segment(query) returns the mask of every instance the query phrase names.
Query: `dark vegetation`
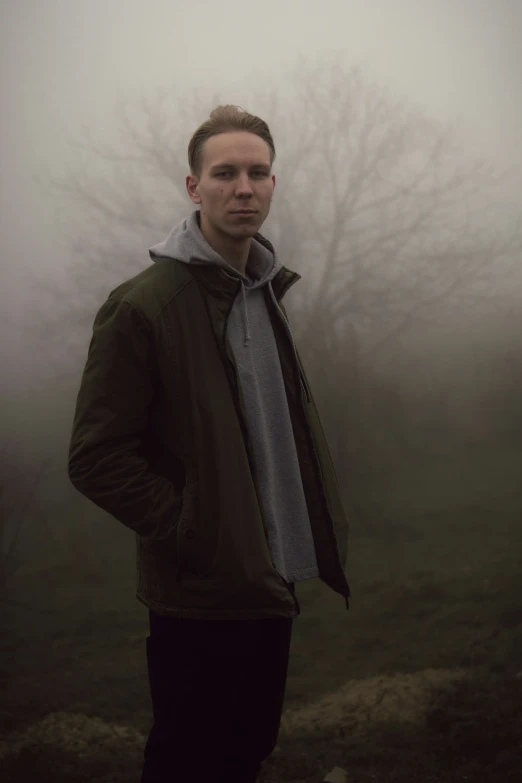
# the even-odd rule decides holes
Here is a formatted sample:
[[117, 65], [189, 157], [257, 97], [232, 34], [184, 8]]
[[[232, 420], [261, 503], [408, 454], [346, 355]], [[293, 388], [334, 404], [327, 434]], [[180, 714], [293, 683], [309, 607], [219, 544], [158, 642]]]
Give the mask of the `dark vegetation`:
[[[265, 781], [318, 781], [336, 765], [346, 770], [349, 781], [388, 783], [442, 783], [467, 780], [482, 783], [522, 780], [522, 594], [520, 502], [516, 489], [517, 453], [481, 454], [462, 459], [391, 476], [373, 488], [373, 509], [387, 509], [376, 532], [366, 536], [354, 529], [349, 561], [354, 598], [349, 613], [330, 590], [316, 579], [297, 585], [302, 612], [294, 627], [285, 709], [306, 709], [327, 694], [340, 694], [347, 681], [367, 683], [367, 701], [337, 721], [282, 725], [277, 751], [265, 762]], [[38, 776], [39, 781], [138, 781], [142, 747], [151, 719], [144, 641], [148, 631], [146, 609], [134, 599], [133, 536], [122, 530], [120, 556], [112, 560], [101, 581], [91, 576], [55, 575], [42, 592], [43, 570], [9, 590], [10, 601], [2, 604], [2, 735], [9, 744], [43, 719], [46, 729], [31, 742], [26, 740], [18, 754], [3, 751], [0, 767], [1, 778], [17, 783]], [[416, 678], [427, 670], [464, 673], [452, 683], [435, 679], [426, 708], [409, 722], [404, 713], [416, 709]], [[476, 503], [461, 503], [467, 474], [477, 482]], [[399, 675], [411, 675], [411, 695], [401, 694]], [[61, 720], [61, 735], [47, 715], [66, 712], [52, 720]], [[78, 736], [86, 741], [82, 752], [77, 749]], [[125, 728], [108, 733], [113, 723]]]

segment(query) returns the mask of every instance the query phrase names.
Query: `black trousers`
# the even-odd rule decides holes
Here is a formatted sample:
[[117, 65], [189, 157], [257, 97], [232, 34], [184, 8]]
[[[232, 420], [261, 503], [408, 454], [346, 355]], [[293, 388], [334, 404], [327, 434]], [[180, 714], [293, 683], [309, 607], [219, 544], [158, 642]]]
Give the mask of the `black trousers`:
[[292, 618], [270, 618], [254, 620], [203, 620], [168, 617], [149, 611], [150, 633], [146, 640], [148, 670], [154, 721], [145, 748], [141, 783], [256, 783], [263, 762], [274, 750], [279, 732], [287, 675], [292, 626]]

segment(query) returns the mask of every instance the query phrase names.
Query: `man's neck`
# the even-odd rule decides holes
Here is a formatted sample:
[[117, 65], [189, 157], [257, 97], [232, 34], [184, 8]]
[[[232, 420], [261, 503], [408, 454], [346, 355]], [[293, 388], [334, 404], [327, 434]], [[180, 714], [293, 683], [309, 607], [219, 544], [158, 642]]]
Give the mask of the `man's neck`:
[[246, 276], [246, 268], [250, 250], [251, 242], [251, 237], [247, 237], [240, 241], [231, 240], [216, 232], [215, 233], [201, 214], [200, 216], [200, 229], [205, 239], [213, 250], [219, 254], [227, 263], [243, 275]]

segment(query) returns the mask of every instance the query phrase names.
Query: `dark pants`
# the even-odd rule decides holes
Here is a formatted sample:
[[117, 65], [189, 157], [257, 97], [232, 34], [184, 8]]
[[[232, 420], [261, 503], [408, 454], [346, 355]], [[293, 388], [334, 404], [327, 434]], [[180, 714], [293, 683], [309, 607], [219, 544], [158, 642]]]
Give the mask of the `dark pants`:
[[293, 619], [213, 620], [181, 619], [157, 614], [149, 610], [150, 635], [146, 640], [148, 670], [154, 720], [146, 745], [141, 783], [256, 783], [263, 762], [274, 750], [279, 732], [286, 682]]

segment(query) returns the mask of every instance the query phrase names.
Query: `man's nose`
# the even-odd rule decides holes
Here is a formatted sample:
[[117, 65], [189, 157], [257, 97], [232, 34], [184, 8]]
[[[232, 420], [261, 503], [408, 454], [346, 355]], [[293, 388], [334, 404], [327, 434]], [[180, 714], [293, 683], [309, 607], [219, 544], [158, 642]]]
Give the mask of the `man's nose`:
[[237, 193], [252, 193], [252, 186], [249, 179], [248, 175], [244, 175], [239, 177], [236, 189]]

